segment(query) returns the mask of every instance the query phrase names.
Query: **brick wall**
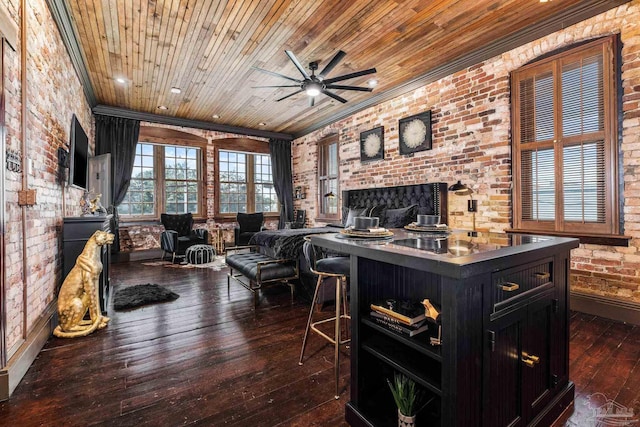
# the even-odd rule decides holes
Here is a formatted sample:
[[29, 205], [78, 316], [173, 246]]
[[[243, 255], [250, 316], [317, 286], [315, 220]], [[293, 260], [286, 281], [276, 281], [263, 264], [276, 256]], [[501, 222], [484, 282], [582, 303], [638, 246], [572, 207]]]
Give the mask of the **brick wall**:
[[[478, 200], [477, 228], [499, 232], [511, 227], [510, 94], [508, 73], [544, 54], [580, 41], [619, 32], [624, 45], [622, 54], [623, 108], [624, 113], [622, 151], [624, 183], [624, 208], [625, 234], [633, 237], [628, 248], [593, 245], [582, 245], [572, 253], [572, 290], [581, 292], [609, 296], [627, 301], [640, 302], [640, 164], [640, 63], [640, 1], [635, 0], [598, 16], [468, 68], [392, 100], [377, 105], [294, 141], [293, 148], [294, 186], [302, 185], [307, 190], [307, 199], [296, 201], [297, 206], [306, 209], [308, 217], [312, 223], [317, 215], [317, 141], [327, 134], [339, 134], [340, 176], [340, 189], [362, 188], [441, 181], [451, 184], [458, 180], [471, 185]], [[398, 153], [398, 120], [427, 110], [432, 110], [433, 149], [406, 156]], [[385, 153], [383, 161], [361, 164], [359, 152], [359, 133], [383, 125]], [[449, 208], [451, 212], [450, 225], [455, 228], [471, 228], [472, 216], [466, 212], [466, 198], [451, 195]]]
[[[27, 128], [28, 157], [34, 165], [31, 169], [23, 165], [28, 181], [28, 187], [37, 191], [37, 205], [26, 208], [26, 223], [23, 223], [21, 209], [17, 203], [17, 193], [22, 187], [22, 174], [6, 171], [5, 183], [6, 255], [4, 267], [6, 274], [7, 346], [10, 356], [15, 352], [23, 337], [24, 290], [26, 285], [27, 331], [31, 328], [57, 293], [58, 285], [61, 281], [61, 233], [62, 217], [80, 214], [78, 202], [81, 196], [81, 191], [61, 186], [57, 180], [57, 147], [67, 147], [72, 114], [76, 114], [89, 135], [93, 134], [93, 119], [78, 78], [44, 0], [29, 0], [27, 4], [27, 91]], [[21, 152], [21, 67], [19, 42], [15, 52], [5, 44], [4, 64], [5, 68], [4, 89], [6, 108], [6, 147]], [[0, 4], [20, 26], [19, 0], [1, 0]], [[23, 271], [23, 246], [27, 252], [27, 271]], [[22, 227], [26, 227], [26, 241], [22, 240]]]

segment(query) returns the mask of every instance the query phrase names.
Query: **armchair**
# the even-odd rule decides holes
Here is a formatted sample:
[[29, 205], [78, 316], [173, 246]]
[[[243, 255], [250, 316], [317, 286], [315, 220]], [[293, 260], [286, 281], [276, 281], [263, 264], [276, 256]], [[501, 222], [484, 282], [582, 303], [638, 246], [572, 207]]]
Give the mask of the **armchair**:
[[164, 260], [166, 252], [172, 253], [172, 262], [175, 262], [176, 256], [184, 255], [187, 248], [196, 244], [208, 244], [209, 237], [207, 229], [198, 229], [192, 230], [194, 222], [191, 212], [184, 214], [161, 214], [161, 221], [166, 230], [161, 233], [161, 239], [160, 244], [163, 251], [162, 259]]
[[264, 214], [261, 212], [252, 214], [242, 213], [238, 213], [236, 218], [238, 225], [234, 230], [235, 246], [241, 246], [248, 245], [249, 241], [254, 234], [265, 229], [264, 224]]

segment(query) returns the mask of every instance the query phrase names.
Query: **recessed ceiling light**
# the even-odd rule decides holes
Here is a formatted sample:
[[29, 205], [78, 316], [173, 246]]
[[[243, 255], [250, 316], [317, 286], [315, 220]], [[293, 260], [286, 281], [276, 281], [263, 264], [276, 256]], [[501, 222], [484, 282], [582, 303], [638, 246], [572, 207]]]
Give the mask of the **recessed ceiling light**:
[[177, 94], [181, 93], [181, 89], [177, 87], [173, 87], [170, 89], [171, 93]]
[[266, 126], [266, 123], [265, 122], [261, 122], [257, 124], [260, 126]]
[[168, 110], [168, 107], [164, 105], [161, 105], [157, 107], [158, 109], [163, 110]]
[[216, 114], [212, 115], [212, 118], [217, 119], [221, 118], [220, 117], [220, 115]]
[[123, 84], [127, 82], [126, 81], [124, 78], [117, 78], [115, 79], [117, 83]]
[[368, 85], [369, 87], [373, 87], [377, 86], [378, 82], [377, 80], [372, 78], [368, 80]]

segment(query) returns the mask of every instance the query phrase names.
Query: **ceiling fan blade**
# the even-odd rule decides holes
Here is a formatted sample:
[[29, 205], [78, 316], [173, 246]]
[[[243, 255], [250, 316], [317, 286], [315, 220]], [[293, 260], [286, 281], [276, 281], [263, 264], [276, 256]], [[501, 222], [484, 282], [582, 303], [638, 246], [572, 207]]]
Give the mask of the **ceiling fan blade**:
[[294, 87], [300, 87], [299, 83], [295, 85], [276, 85], [258, 86], [253, 86], [250, 88], [275, 88]]
[[290, 94], [276, 100], [276, 102], [278, 102], [288, 98], [297, 94], [303, 92], [303, 89], [298, 90]]
[[285, 51], [285, 52], [290, 59], [294, 64], [296, 67], [304, 77], [306, 79], [310, 79], [310, 77], [306, 71], [302, 66], [295, 56], [292, 51], [286, 50]]
[[274, 72], [260, 68], [256, 67], [250, 67], [252, 68], [259, 71], [278, 77], [297, 82], [298, 83], [302, 83], [302, 81]]
[[344, 85], [335, 85], [329, 84], [331, 85], [326, 85], [326, 88], [329, 89], [350, 90], [357, 91], [370, 92], [374, 89], [370, 87], [346, 86]]
[[343, 59], [346, 54], [346, 53], [340, 50], [336, 53], [336, 54], [331, 60], [318, 75], [319, 78], [323, 79], [327, 74], [331, 72], [336, 65]]
[[340, 76], [329, 79], [324, 80], [324, 84], [329, 84], [340, 81], [349, 79], [366, 75], [376, 73], [376, 69], [374, 68], [356, 72]]
[[327, 90], [323, 90], [322, 93], [342, 103], [346, 103], [347, 101], [347, 100]]
[[315, 103], [315, 97], [309, 96], [309, 107], [313, 107]]

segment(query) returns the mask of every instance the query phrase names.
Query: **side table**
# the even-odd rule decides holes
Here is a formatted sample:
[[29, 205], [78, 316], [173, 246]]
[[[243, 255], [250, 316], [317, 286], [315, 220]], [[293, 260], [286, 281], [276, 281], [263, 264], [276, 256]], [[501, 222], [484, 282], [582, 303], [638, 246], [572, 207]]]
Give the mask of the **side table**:
[[213, 229], [214, 230], [208, 234], [210, 234], [211, 244], [215, 249], [217, 254], [223, 254], [225, 251], [225, 245], [223, 229], [218, 227]]

